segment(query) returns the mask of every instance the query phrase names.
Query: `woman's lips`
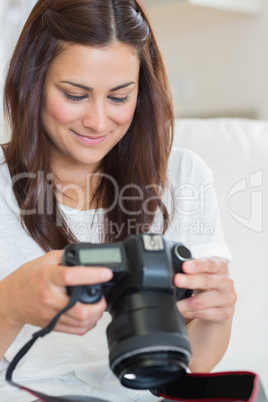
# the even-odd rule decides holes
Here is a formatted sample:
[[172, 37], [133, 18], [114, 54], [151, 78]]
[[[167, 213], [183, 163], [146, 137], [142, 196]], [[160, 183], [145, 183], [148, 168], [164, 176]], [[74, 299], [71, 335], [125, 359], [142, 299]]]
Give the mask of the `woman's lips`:
[[73, 133], [77, 136], [80, 141], [86, 144], [91, 145], [97, 145], [101, 143], [105, 140], [106, 136], [107, 135], [96, 137], [98, 136], [83, 136], [73, 131]]

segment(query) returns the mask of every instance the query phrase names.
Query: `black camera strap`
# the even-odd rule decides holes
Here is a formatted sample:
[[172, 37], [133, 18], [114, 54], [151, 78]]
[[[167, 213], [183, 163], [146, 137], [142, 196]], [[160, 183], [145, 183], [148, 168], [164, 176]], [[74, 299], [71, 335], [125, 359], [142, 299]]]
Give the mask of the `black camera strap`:
[[[257, 374], [250, 372], [227, 372], [225, 373], [197, 374], [186, 374], [181, 376], [176, 380], [157, 389], [150, 390], [155, 396], [162, 397], [170, 401], [188, 401], [197, 402], [202, 401], [206, 402], [219, 401], [225, 402], [229, 401], [246, 402], [267, 402]], [[65, 402], [72, 401], [79, 402], [83, 401], [92, 402], [106, 402], [92, 397], [78, 396], [50, 396], [31, 389], [17, 383], [12, 380], [12, 375], [18, 363], [34, 344], [38, 338], [43, 337], [52, 331], [60, 317], [76, 303], [77, 297], [75, 293], [72, 294], [66, 307], [61, 310], [46, 327], [33, 334], [31, 339], [20, 349], [11, 362], [6, 373], [6, 380], [13, 386], [28, 392], [38, 398], [39, 401], [48, 402]]]
[[61, 316], [67, 311], [74, 306], [77, 301], [77, 295], [75, 291], [71, 296], [69, 300], [67, 305], [56, 315], [46, 327], [38, 331], [33, 334], [31, 339], [23, 346], [15, 356], [11, 362], [7, 370], [6, 375], [6, 380], [9, 384], [22, 390], [28, 391], [31, 394], [39, 398], [39, 400], [47, 402], [60, 401], [65, 401], [65, 399], [55, 397], [51, 397], [41, 393], [32, 390], [17, 383], [12, 380], [12, 375], [18, 363], [22, 358], [31, 348], [38, 338], [43, 337], [52, 331], [55, 327], [57, 322]]

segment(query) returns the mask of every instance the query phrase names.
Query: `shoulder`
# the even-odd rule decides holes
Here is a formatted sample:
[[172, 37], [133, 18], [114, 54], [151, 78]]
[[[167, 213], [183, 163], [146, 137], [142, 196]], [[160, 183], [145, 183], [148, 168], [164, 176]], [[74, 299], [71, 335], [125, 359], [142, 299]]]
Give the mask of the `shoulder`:
[[169, 168], [173, 169], [178, 167], [179, 166], [190, 169], [192, 168], [196, 168], [201, 169], [206, 172], [211, 172], [211, 170], [201, 157], [194, 152], [188, 149], [175, 147], [173, 145], [169, 158]]
[[195, 258], [218, 256], [230, 260], [231, 258], [230, 253], [225, 243], [218, 207], [217, 199], [214, 186], [212, 171], [202, 159], [195, 153], [186, 149], [177, 148], [173, 148], [170, 157], [169, 162], [168, 181], [172, 188], [172, 191], [167, 191], [165, 201], [172, 199], [174, 203], [168, 211], [173, 211], [172, 219], [165, 235], [168, 240], [181, 242], [187, 245]]
[[174, 183], [199, 182], [203, 182], [208, 180], [212, 181], [212, 172], [208, 165], [204, 162], [202, 158], [192, 151], [187, 149], [182, 148], [172, 147], [169, 159], [168, 166], [168, 175], [170, 180]]

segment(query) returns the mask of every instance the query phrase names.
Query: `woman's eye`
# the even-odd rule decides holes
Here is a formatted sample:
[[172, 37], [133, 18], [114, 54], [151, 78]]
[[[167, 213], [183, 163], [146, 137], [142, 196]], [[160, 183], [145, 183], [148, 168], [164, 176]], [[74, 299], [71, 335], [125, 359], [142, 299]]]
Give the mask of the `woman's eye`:
[[77, 96], [66, 93], [65, 92], [65, 96], [68, 98], [66, 99], [77, 102], [82, 100], [88, 97], [86, 96], [88, 95]]
[[109, 97], [113, 102], [118, 103], [124, 103], [128, 100], [128, 96], [121, 98], [111, 96]]

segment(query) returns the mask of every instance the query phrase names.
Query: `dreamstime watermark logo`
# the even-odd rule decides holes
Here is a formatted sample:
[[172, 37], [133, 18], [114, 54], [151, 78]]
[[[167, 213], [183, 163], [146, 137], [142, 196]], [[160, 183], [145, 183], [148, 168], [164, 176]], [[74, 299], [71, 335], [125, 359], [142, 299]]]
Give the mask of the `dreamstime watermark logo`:
[[[259, 170], [249, 176], [249, 180], [243, 178], [232, 187], [228, 194], [228, 210], [232, 217], [238, 222], [245, 227], [249, 229], [258, 233], [262, 232], [263, 228], [263, 171]], [[239, 214], [232, 209], [231, 203], [232, 197], [244, 191], [246, 197], [250, 196], [250, 213], [249, 218]]]

